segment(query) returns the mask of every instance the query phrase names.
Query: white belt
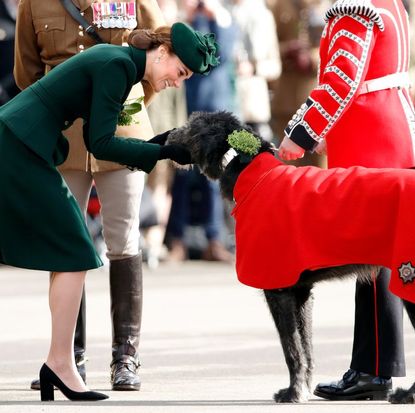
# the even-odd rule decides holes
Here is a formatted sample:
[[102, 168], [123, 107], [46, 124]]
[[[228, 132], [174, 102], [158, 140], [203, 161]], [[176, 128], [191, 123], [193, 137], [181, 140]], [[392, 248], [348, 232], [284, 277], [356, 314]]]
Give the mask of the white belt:
[[377, 91], [394, 88], [410, 88], [410, 80], [408, 72], [399, 72], [392, 74], [388, 75], [378, 78], [365, 81], [359, 89], [356, 95], [360, 95], [372, 92]]

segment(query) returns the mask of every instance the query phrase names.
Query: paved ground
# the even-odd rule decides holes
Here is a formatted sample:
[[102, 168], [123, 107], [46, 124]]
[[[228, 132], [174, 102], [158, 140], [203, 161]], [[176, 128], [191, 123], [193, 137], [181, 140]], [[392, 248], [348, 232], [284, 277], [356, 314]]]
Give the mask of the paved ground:
[[[88, 381], [90, 388], [110, 393], [110, 399], [100, 403], [69, 403], [56, 391], [58, 403], [39, 403], [39, 393], [28, 389], [28, 385], [39, 369], [47, 351], [50, 324], [47, 299], [48, 277], [45, 273], [0, 267], [0, 411], [9, 413], [20, 412], [119, 412], [208, 413], [306, 412], [379, 412], [396, 412], [413, 411], [414, 406], [393, 406], [384, 402], [334, 403], [315, 398], [307, 404], [277, 406], [272, 401], [273, 391], [287, 385], [287, 373], [280, 346], [264, 301], [259, 291], [238, 284], [232, 266], [193, 261], [180, 266], [164, 265], [154, 271], [145, 270], [145, 292], [144, 315], [141, 343], [141, 375], [143, 383], [141, 392], [109, 392], [110, 331], [108, 280], [105, 269], [89, 273], [87, 281], [88, 301]], [[347, 369], [350, 360], [353, 314], [353, 282], [323, 284], [317, 288], [314, 321], [315, 368], [314, 382], [335, 378]], [[408, 371], [408, 378], [396, 379], [393, 384], [408, 386], [415, 377], [415, 336], [406, 320], [405, 336]]]

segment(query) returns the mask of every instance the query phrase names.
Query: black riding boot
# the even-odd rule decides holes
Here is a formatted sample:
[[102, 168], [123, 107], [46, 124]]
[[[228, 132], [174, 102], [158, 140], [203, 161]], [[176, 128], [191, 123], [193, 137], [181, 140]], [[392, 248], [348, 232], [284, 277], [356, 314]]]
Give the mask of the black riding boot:
[[[81, 302], [76, 325], [74, 340], [74, 353], [76, 366], [79, 373], [84, 382], [86, 383], [86, 373], [85, 364], [86, 360], [85, 356], [86, 340], [86, 304], [85, 287], [83, 290]], [[32, 380], [30, 387], [34, 390], [40, 390], [40, 383], [39, 378]]]
[[86, 344], [86, 303], [85, 288], [83, 288], [82, 299], [81, 298], [80, 310], [78, 315], [74, 338], [74, 353], [76, 366], [79, 373], [84, 382], [86, 383], [86, 368], [85, 364], [86, 360], [85, 354]]
[[113, 390], [139, 390], [141, 383], [137, 371], [140, 365], [138, 358], [138, 348], [141, 325], [142, 305], [142, 259], [141, 254], [126, 259], [110, 261], [110, 281], [111, 311], [113, 330], [112, 359], [111, 368], [111, 381]]

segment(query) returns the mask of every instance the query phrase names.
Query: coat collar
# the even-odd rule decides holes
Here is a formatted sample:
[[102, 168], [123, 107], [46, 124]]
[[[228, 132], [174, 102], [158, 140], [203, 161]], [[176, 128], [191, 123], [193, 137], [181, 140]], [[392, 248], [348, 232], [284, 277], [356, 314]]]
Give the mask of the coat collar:
[[146, 50], [136, 48], [136, 47], [130, 45], [129, 48], [130, 51], [130, 55], [136, 66], [137, 72], [136, 82], [138, 82], [142, 80], [145, 72], [146, 62]]
[[77, 8], [82, 12], [83, 12], [92, 5], [95, 1], [96, 0], [72, 0], [72, 1]]

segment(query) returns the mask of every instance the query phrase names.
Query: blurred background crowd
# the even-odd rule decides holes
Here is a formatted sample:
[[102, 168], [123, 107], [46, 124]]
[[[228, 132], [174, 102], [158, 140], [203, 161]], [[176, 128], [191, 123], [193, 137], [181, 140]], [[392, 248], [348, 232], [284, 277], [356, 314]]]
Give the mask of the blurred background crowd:
[[[221, 65], [208, 77], [194, 76], [180, 89], [171, 88], [161, 92], [149, 107], [148, 111], [155, 134], [182, 125], [193, 111], [231, 110], [263, 137], [278, 144], [283, 137], [283, 130], [293, 114], [304, 101], [316, 82], [320, 36], [324, 27], [324, 12], [332, 4], [330, 0], [157, 0], [168, 24], [183, 20], [199, 31], [215, 33], [220, 45]], [[234, 249], [232, 221], [230, 214], [232, 206], [224, 203], [220, 196], [218, 184], [203, 177], [197, 169], [177, 170], [166, 162], [160, 162], [147, 179], [140, 212], [141, 245], [149, 267], [156, 267], [162, 260], [179, 261], [191, 259], [232, 262]], [[0, 106], [18, 93], [13, 76], [15, 23], [18, 0], [0, 0]], [[102, 237], [99, 211], [100, 207], [96, 194], [92, 189], [88, 212], [89, 228], [105, 261], [105, 244]], [[411, 36], [415, 41], [415, 0], [405, 0], [411, 21]], [[324, 158], [307, 155], [299, 163], [324, 166]], [[412, 48], [412, 71], [415, 66], [415, 48]]]

